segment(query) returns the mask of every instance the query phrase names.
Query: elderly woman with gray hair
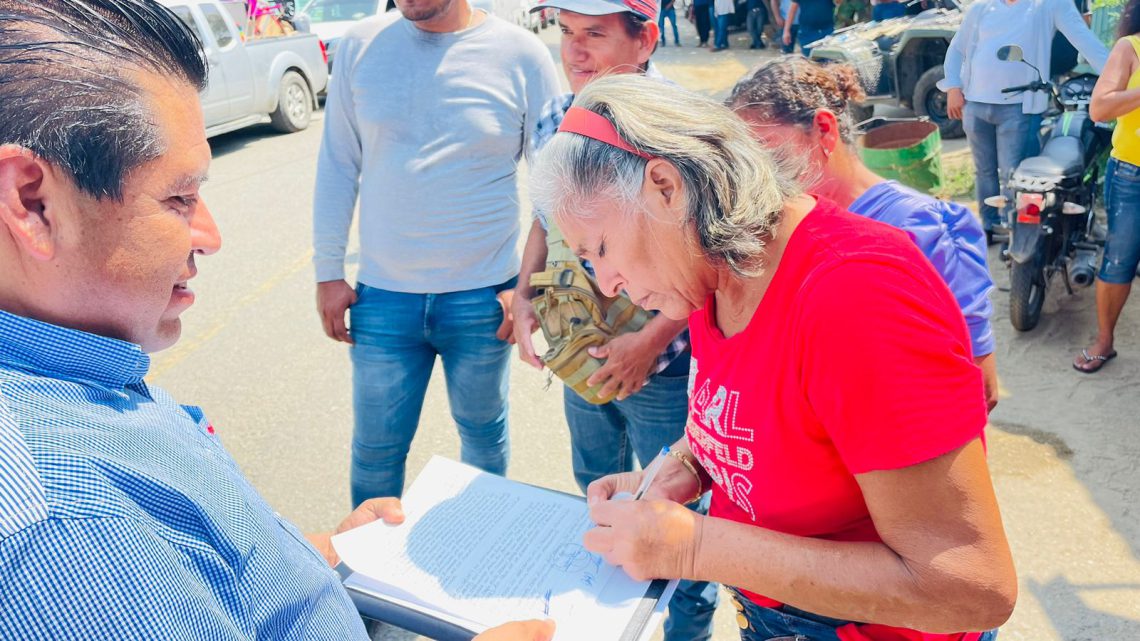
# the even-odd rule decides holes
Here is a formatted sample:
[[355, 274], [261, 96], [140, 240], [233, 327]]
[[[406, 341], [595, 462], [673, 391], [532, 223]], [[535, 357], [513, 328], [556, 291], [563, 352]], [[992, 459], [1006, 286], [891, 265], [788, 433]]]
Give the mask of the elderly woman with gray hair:
[[[587, 490], [596, 527], [586, 534], [585, 545], [638, 578], [655, 577], [715, 581], [734, 587], [742, 638], [748, 641], [801, 637], [816, 641], [916, 640], [973, 641], [992, 639], [1013, 608], [1017, 581], [984, 455], [986, 407], [962, 314], [943, 281], [904, 233], [844, 211], [827, 200], [800, 193], [794, 168], [785, 167], [751, 138], [747, 125], [725, 107], [697, 95], [663, 89], [651, 79], [617, 76], [596, 80], [579, 94], [565, 121], [532, 168], [531, 191], [538, 206], [554, 215], [572, 249], [592, 262], [604, 292], [626, 291], [636, 303], [690, 323], [693, 354], [689, 425], [641, 501], [609, 500], [640, 485], [642, 472], [605, 476]], [[681, 508], [710, 489], [714, 495], [708, 517]]]

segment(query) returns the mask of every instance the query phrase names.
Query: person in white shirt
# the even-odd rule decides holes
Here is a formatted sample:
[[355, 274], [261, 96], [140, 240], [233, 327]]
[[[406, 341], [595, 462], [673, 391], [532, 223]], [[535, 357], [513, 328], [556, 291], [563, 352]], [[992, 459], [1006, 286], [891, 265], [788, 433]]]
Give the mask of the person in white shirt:
[[944, 61], [945, 77], [937, 86], [947, 94], [948, 117], [962, 120], [976, 168], [976, 195], [988, 241], [992, 243], [994, 226], [1002, 224], [996, 208], [986, 205], [983, 199], [1000, 194], [999, 176], [1009, 175], [1025, 156], [1042, 114], [1048, 106], [1048, 95], [1044, 92], [1002, 93], [1002, 89], [1036, 80], [1036, 71], [1022, 62], [1002, 61], [997, 58], [997, 49], [1014, 43], [1022, 48], [1024, 60], [1048, 78], [1051, 72], [1061, 73], [1061, 69], [1050, 70], [1051, 46], [1056, 32], [1061, 32], [1099, 73], [1107, 59], [1108, 51], [1086, 25], [1072, 0], [979, 0], [967, 9], [960, 28], [952, 40]]
[[731, 17], [735, 11], [735, 5], [734, 0], [714, 0], [713, 5], [715, 18], [714, 31], [714, 42], [713, 51], [722, 51], [728, 49], [729, 45], [728, 36], [728, 24]]

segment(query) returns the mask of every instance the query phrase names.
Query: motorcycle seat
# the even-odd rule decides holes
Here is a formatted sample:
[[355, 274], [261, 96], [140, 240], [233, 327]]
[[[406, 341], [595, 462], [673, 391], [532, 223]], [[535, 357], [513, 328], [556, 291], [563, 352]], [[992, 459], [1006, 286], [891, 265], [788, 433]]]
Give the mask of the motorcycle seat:
[[1048, 140], [1043, 149], [1041, 155], [1023, 160], [1017, 169], [1017, 173], [1035, 177], [1065, 178], [1079, 175], [1082, 171], [1084, 163], [1084, 152], [1079, 138], [1074, 136], [1057, 136]]

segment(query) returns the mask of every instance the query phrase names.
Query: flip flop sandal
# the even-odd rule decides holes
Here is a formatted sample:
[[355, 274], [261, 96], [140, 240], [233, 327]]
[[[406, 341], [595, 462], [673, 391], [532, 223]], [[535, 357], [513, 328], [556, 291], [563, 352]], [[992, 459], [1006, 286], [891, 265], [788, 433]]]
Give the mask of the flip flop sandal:
[[1081, 373], [1090, 374], [1097, 372], [1109, 361], [1116, 357], [1117, 354], [1114, 350], [1111, 354], [1103, 355], [1090, 355], [1085, 348], [1080, 355], [1085, 364], [1097, 363], [1094, 367], [1088, 368], [1079, 367], [1076, 363], [1073, 363], [1073, 368]]

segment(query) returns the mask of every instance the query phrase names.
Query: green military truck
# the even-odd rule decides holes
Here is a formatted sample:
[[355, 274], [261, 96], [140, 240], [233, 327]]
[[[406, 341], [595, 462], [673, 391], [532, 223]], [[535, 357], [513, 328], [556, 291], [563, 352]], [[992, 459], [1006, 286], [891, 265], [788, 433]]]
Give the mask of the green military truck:
[[842, 30], [814, 44], [811, 49], [811, 59], [823, 62], [841, 62], [851, 64], [859, 75], [868, 98], [853, 114], [858, 121], [869, 118], [875, 103], [905, 107], [937, 124], [943, 138], [957, 138], [963, 135], [961, 122], [947, 117], [946, 96], [935, 84], [944, 77], [943, 62], [950, 42], [960, 25], [962, 14], [955, 4], [880, 22], [863, 23]]
[[[910, 109], [917, 115], [926, 117], [939, 126], [942, 138], [956, 138], [964, 135], [961, 121], [948, 119], [945, 94], [935, 86], [944, 76], [943, 63], [950, 42], [961, 24], [962, 13], [974, 0], [944, 0], [942, 5], [916, 14], [879, 22], [862, 23], [842, 30], [814, 44], [811, 50], [811, 59], [823, 62], [841, 62], [851, 64], [859, 74], [868, 99], [852, 113], [860, 121], [870, 118], [874, 104], [884, 104]], [[1087, 17], [1093, 30], [1110, 48], [1113, 44], [1115, 27], [1125, 0], [1076, 0], [1079, 9], [1089, 11]], [[1076, 52], [1059, 33], [1054, 43], [1051, 73], [1055, 75], [1071, 71], [1077, 63]]]

